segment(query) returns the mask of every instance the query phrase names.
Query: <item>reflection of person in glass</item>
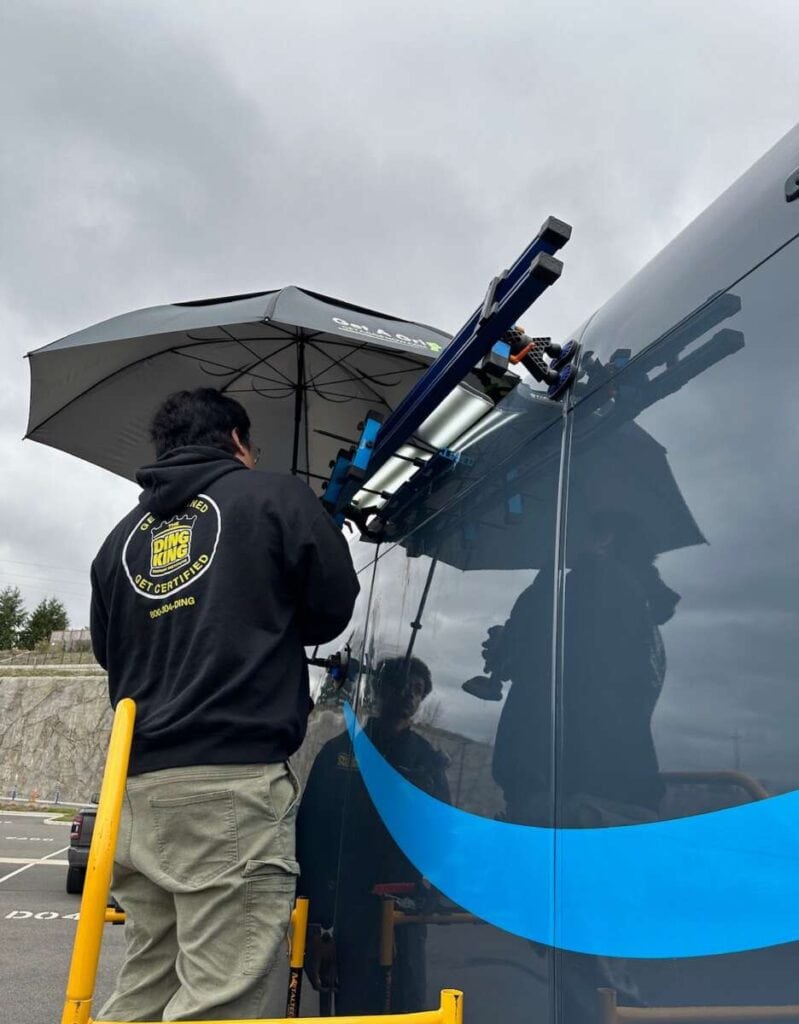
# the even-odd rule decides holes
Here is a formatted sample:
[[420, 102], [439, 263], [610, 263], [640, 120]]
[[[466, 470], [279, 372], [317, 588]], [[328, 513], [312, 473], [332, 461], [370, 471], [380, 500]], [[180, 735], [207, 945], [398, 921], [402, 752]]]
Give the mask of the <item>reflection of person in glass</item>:
[[[672, 617], [679, 596], [664, 584], [654, 563], [656, 553], [643, 525], [624, 512], [607, 510], [592, 514], [581, 553], [575, 556], [565, 583], [564, 616], [565, 648], [557, 732], [562, 738], [554, 780], [552, 776], [551, 613], [553, 570], [542, 570], [531, 586], [520, 595], [504, 627], [493, 627], [484, 646], [486, 666], [493, 676], [512, 681], [498, 727], [493, 764], [494, 777], [503, 790], [508, 817], [518, 822], [576, 827], [601, 827], [653, 821], [657, 816], [663, 790], [650, 722], [663, 684], [666, 664], [659, 626]], [[564, 981], [564, 1019], [570, 1022], [593, 1021], [596, 1011], [596, 989], [612, 987], [627, 1006], [641, 1002], [627, 961], [558, 952], [557, 958]]]
[[[381, 899], [373, 893], [374, 886], [402, 882], [419, 882], [422, 877], [394, 843], [377, 814], [361, 778], [347, 732], [325, 743], [312, 767], [298, 816], [298, 854], [301, 870], [300, 892], [310, 897], [310, 930], [307, 972], [314, 989], [336, 988], [336, 1014], [371, 1014], [386, 1010], [384, 973], [379, 962]], [[412, 719], [433, 687], [428, 667], [419, 658], [388, 658], [378, 665], [371, 684], [374, 715], [366, 722], [365, 731], [385, 759], [415, 786], [438, 798], [449, 802], [445, 757], [411, 728]], [[390, 1008], [393, 1013], [423, 1010], [426, 996], [425, 925], [412, 924], [396, 927]]]
[[[651, 728], [651, 719], [665, 676], [665, 656], [659, 626], [671, 618], [679, 596], [664, 584], [654, 563], [655, 552], [644, 527], [624, 512], [607, 510], [593, 514], [585, 549], [575, 558], [565, 583], [564, 634], [566, 638], [560, 720], [562, 746], [558, 760], [558, 823], [567, 826], [598, 826], [650, 820], [656, 816], [663, 791]], [[550, 667], [552, 570], [543, 570], [517, 601], [505, 626], [492, 629], [484, 645], [487, 667], [512, 683], [498, 727], [493, 769], [504, 795], [510, 819], [538, 824], [551, 804], [551, 672]]]

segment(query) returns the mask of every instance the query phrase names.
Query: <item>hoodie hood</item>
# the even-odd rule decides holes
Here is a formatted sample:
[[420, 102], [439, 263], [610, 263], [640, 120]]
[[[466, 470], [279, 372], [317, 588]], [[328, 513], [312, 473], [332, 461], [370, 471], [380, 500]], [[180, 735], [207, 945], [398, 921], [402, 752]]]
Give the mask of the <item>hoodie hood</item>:
[[154, 463], [138, 470], [136, 480], [144, 488], [139, 497], [139, 504], [148, 511], [159, 516], [168, 516], [180, 510], [193, 498], [204, 491], [214, 482], [228, 473], [248, 469], [235, 456], [218, 448], [203, 446], [186, 446], [173, 449], [163, 455]]

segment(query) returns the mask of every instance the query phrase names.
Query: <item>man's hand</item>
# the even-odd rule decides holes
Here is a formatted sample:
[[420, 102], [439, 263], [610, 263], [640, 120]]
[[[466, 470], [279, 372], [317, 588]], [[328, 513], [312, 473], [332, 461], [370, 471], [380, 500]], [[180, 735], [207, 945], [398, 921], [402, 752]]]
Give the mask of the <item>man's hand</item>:
[[336, 953], [335, 942], [332, 936], [316, 928], [310, 932], [305, 967], [307, 976], [315, 991], [332, 991], [337, 988]]
[[500, 625], [494, 625], [487, 630], [487, 639], [482, 643], [482, 648], [485, 671], [499, 679], [507, 678], [503, 671], [505, 658], [503, 639], [505, 627]]

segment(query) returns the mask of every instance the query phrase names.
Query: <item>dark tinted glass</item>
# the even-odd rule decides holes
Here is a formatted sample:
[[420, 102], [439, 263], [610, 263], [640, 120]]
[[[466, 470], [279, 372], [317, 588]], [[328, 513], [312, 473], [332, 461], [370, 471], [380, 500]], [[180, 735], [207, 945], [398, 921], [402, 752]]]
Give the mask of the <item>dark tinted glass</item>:
[[[562, 1019], [584, 1021], [600, 986], [617, 990], [619, 1004], [797, 1003], [796, 946], [772, 945], [799, 934], [788, 918], [799, 862], [792, 829], [774, 822], [771, 802], [755, 809], [763, 796], [799, 789], [797, 652], [799, 569], [795, 555], [798, 451], [793, 398], [799, 369], [797, 271], [799, 248], [795, 243], [745, 278], [725, 300], [729, 314], [679, 352], [666, 341], [575, 408], [571, 430], [564, 574], [563, 659], [558, 677], [557, 808], [561, 827], [588, 832], [559, 848], [557, 899], [562, 905], [560, 942], [625, 957], [560, 955]], [[746, 818], [716, 811], [749, 804]]]
[[[501, 1000], [503, 1017], [518, 1022], [551, 1014], [552, 839], [544, 836], [530, 916], [526, 862], [509, 871], [500, 846], [509, 823], [552, 822], [552, 637], [556, 519], [562, 434], [559, 409], [548, 405], [543, 428], [539, 410], [484, 438], [465, 476], [450, 481], [450, 493], [465, 495], [426, 515], [416, 531], [378, 557], [355, 706], [364, 732], [354, 756], [344, 717], [320, 704], [315, 715], [336, 722], [336, 732], [316, 753], [300, 817], [302, 882], [312, 901], [311, 918], [335, 926], [338, 971], [337, 1011], [348, 1014], [436, 1007], [441, 988], [458, 987], [468, 992], [472, 1019], [489, 1019]], [[394, 946], [391, 975], [380, 961], [381, 917], [387, 906], [393, 921]], [[473, 472], [479, 458], [494, 468], [487, 476]], [[523, 920], [523, 933], [507, 922]]]
[[[570, 413], [521, 387], [479, 426], [449, 474], [392, 502], [383, 549], [356, 544], [359, 567], [375, 555], [373, 588], [365, 587], [348, 635], [354, 656], [343, 687], [326, 678], [302, 756], [309, 780], [300, 815], [300, 858], [313, 921], [334, 926], [340, 1014], [435, 1007], [441, 987], [462, 988], [470, 1021], [612, 1022], [611, 1006], [799, 1004], [796, 970], [799, 906], [797, 686], [796, 436], [792, 396], [799, 367], [797, 270], [796, 213], [781, 190], [798, 142], [794, 132], [588, 325]], [[304, 996], [303, 1012], [316, 1012], [316, 1000]]]

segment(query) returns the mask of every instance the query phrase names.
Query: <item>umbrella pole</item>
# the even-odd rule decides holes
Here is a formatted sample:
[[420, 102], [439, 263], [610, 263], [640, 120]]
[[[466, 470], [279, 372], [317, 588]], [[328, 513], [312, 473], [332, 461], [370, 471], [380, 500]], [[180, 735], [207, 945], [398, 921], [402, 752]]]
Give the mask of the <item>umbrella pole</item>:
[[411, 657], [414, 646], [417, 633], [422, 627], [422, 615], [425, 607], [433, 577], [437, 563], [437, 558], [433, 557], [431, 562], [418, 609], [415, 618], [411, 623], [411, 634], [405, 656], [404, 660], [407, 663]]
[[295, 388], [294, 429], [291, 474], [296, 476], [298, 471], [299, 442], [302, 419], [305, 376], [305, 348], [303, 335], [301, 331], [297, 347], [297, 382]]

